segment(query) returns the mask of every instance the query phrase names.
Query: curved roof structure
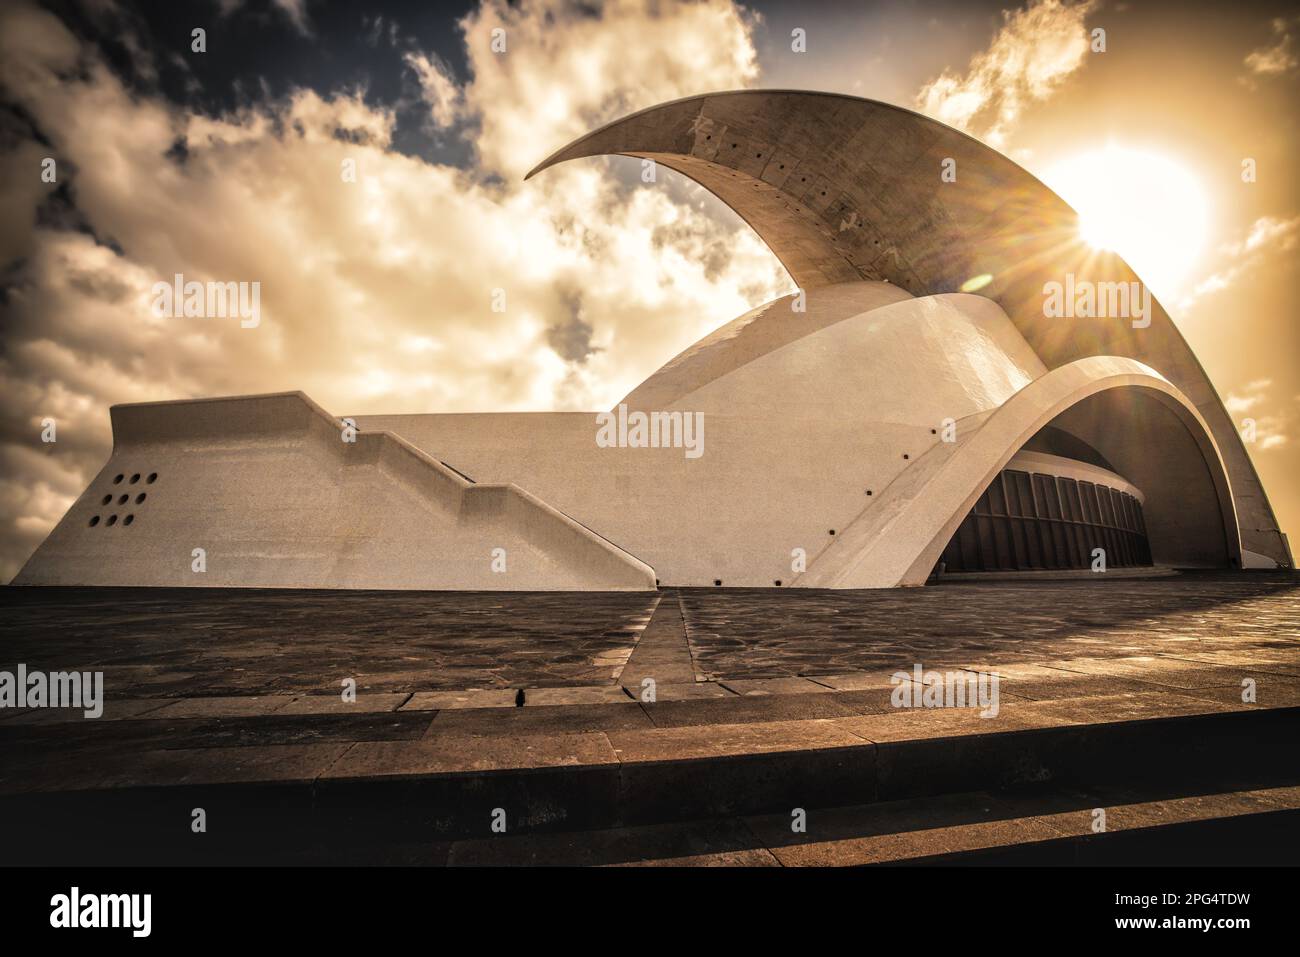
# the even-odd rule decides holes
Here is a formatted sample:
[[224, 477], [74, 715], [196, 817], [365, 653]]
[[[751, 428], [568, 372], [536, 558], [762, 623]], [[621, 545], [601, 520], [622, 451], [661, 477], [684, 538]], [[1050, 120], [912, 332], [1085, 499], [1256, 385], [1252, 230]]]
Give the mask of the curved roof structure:
[[610, 151], [652, 158], [699, 180], [742, 213], [805, 288], [750, 311], [693, 344], [634, 389], [611, 413], [396, 414], [335, 420], [299, 393], [115, 407], [113, 456], [18, 575], [19, 584], [615, 590], [678, 586], [875, 588], [924, 584], [932, 575], [1132, 568], [1215, 568], [1290, 565], [1289, 553], [1233, 424], [1185, 342], [1158, 305], [1141, 319], [1048, 319], [1043, 299], [1048, 281], [1137, 282], [1121, 259], [1088, 251], [1076, 236], [1076, 215], [1032, 176], [967, 136], [895, 107], [825, 94], [752, 92], [692, 98], [639, 113], [584, 138], [547, 162]]
[[[702, 184], [736, 211], [763, 239], [802, 289], [862, 280], [887, 281], [918, 297], [969, 289], [998, 302], [1049, 369], [1097, 354], [1132, 358], [1156, 369], [1190, 399], [1211, 430], [1228, 469], [1245, 547], [1280, 562], [1287, 560], [1287, 549], [1255, 469], [1214, 387], [1164, 309], [1152, 298], [1149, 319], [1136, 328], [1127, 320], [1046, 318], [1043, 307], [1044, 285], [1071, 275], [1094, 283], [1141, 282], [1119, 255], [1090, 248], [1079, 238], [1077, 214], [1051, 190], [1008, 158], [960, 131], [896, 106], [844, 95], [801, 91], [732, 91], [680, 99], [635, 113], [584, 136], [548, 157], [529, 176], [565, 160], [610, 153], [649, 158]], [[955, 181], [945, 182], [940, 176], [945, 160], [955, 160]]]

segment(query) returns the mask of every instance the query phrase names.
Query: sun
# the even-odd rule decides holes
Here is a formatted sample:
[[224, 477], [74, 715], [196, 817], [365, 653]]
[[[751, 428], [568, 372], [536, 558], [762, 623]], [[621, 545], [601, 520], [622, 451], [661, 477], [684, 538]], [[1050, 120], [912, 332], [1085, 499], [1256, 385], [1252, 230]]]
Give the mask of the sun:
[[1113, 144], [1060, 162], [1045, 172], [1042, 180], [1079, 213], [1081, 238], [1094, 248], [1114, 251], [1124, 258], [1159, 298], [1174, 298], [1183, 291], [1183, 285], [1194, 269], [1205, 245], [1209, 204], [1201, 183], [1185, 166], [1164, 155]]

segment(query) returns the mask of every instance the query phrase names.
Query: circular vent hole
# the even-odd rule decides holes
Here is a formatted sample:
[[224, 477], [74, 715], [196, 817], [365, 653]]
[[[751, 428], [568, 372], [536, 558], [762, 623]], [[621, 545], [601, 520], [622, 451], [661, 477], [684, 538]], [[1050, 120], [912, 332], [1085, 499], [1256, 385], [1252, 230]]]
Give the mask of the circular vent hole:
[[146, 480], [147, 484], [153, 484], [157, 479], [158, 475], [155, 471], [155, 473], [150, 473]]
[[118, 474], [113, 480], [113, 484], [120, 484], [124, 479], [124, 474]]
[[112, 526], [116, 524], [118, 516], [115, 514], [109, 516], [107, 520], [107, 525]]
[[130, 480], [130, 484], [134, 484], [138, 483], [141, 477], [140, 473], [136, 473], [131, 476]]
[[111, 503], [113, 496], [109, 494], [103, 497], [101, 504], [106, 506]]
[[100, 518], [97, 514], [96, 516], [92, 516], [89, 522], [89, 527], [95, 527], [99, 524]]
[[146, 493], [142, 492], [137, 495], [136, 500], [136, 504], [141, 504], [146, 498]]
[[125, 518], [123, 524], [128, 526], [132, 524], [134, 520], [133, 514], [128, 514]]

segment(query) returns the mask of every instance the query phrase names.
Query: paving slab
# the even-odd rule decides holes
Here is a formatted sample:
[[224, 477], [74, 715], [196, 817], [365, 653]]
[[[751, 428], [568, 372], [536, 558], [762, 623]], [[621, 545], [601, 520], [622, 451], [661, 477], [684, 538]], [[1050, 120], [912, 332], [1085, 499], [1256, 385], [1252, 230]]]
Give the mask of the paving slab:
[[403, 711], [422, 710], [447, 710], [493, 708], [512, 708], [516, 706], [517, 689], [473, 689], [460, 691], [415, 692], [399, 709]]
[[831, 694], [796, 694], [746, 697], [734, 696], [725, 699], [681, 700], [660, 700], [653, 703], [643, 703], [642, 707], [657, 727], [665, 728], [781, 721], [822, 719], [854, 716], [860, 713], [851, 707], [836, 700], [839, 696]]
[[1057, 672], [1056, 676], [1037, 678], [1011, 678], [1000, 681], [1000, 693], [1037, 701], [1071, 698], [1100, 697], [1122, 694], [1141, 694], [1173, 686], [1156, 683], [1156, 679], [1139, 679], [1109, 675], [1088, 675], [1072, 672]]
[[1263, 708], [1287, 708], [1300, 706], [1300, 680], [1288, 676], [1255, 674], [1247, 676], [1255, 679], [1254, 700], [1250, 702], [1243, 702], [1244, 688], [1239, 684], [1220, 687], [1198, 688], [1190, 692], [1200, 699], [1210, 700], [1227, 705]]
[[[808, 679], [836, 691], [859, 691], [884, 689], [891, 690], [897, 686], [893, 680], [894, 672], [851, 672], [853, 673], [826, 675], [808, 675]], [[909, 682], [911, 673], [907, 672]]]
[[[735, 699], [737, 695], [718, 682], [693, 682], [656, 684], [654, 690], [654, 700], [646, 703], [716, 699]], [[642, 689], [630, 689], [638, 700], [642, 700], [644, 692]]]
[[263, 695], [259, 696], [216, 697], [195, 697], [175, 700], [156, 710], [149, 712], [150, 717], [163, 719], [217, 717], [242, 717], [271, 714], [284, 708], [296, 700], [294, 695]]
[[189, 785], [282, 784], [309, 785], [353, 745], [347, 743], [300, 744], [218, 748], [166, 749], [123, 753], [117, 752], [82, 755], [75, 775], [54, 766], [31, 769], [21, 778], [0, 780], [0, 789], [6, 793], [18, 793], [176, 787]]
[[834, 690], [828, 686], [803, 677], [780, 677], [782, 678], [725, 680], [719, 683], [739, 696], [777, 695], [811, 693], [825, 693]]
[[629, 696], [620, 685], [602, 685], [586, 687], [550, 687], [525, 689], [525, 708], [574, 705], [622, 705], [635, 704], [634, 699]]
[[101, 716], [93, 719], [85, 718], [85, 708], [30, 708], [8, 717], [6, 725], [60, 724], [93, 721], [108, 721], [127, 720], [155, 712], [178, 699], [118, 699], [109, 697], [105, 699]]
[[650, 729], [655, 726], [642, 709], [637, 707], [625, 707], [620, 704], [606, 705], [588, 705], [584, 704], [500, 709], [463, 709], [442, 711], [429, 726], [425, 736], [431, 738], [450, 735], [489, 736], [542, 735], [621, 730]]
[[1190, 693], [1172, 690], [1042, 701], [1017, 708], [1016, 715], [1032, 714], [1036, 717], [1090, 725], [1212, 714], [1245, 709], [1249, 707], [1239, 701], [1233, 702], [1217, 701]]
[[843, 747], [864, 748], [868, 743], [838, 722], [826, 720], [805, 720], [653, 729], [649, 731], [614, 731], [607, 736], [623, 764], [651, 761], [684, 760], [719, 756], [758, 755], [773, 752]]
[[576, 733], [572, 734], [520, 736], [509, 738], [487, 738], [465, 735], [427, 736], [417, 741], [359, 743], [353, 746], [321, 776], [324, 781], [361, 781], [414, 778], [444, 775], [461, 775], [479, 772], [586, 766], [617, 766], [618, 759], [607, 737], [601, 733]]
[[395, 711], [411, 697], [408, 693], [391, 693], [375, 694], [357, 693], [355, 700], [350, 701], [344, 700], [340, 694], [299, 696], [278, 709], [276, 713], [283, 715], [326, 714], [360, 714], [374, 712], [388, 712]]

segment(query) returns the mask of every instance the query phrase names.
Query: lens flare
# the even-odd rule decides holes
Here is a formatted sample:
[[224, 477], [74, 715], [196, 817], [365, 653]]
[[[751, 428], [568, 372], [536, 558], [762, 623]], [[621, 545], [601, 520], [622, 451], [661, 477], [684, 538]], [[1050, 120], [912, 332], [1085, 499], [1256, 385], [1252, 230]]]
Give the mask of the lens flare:
[[1124, 258], [1159, 298], [1176, 298], [1195, 268], [1206, 243], [1208, 203], [1204, 189], [1195, 176], [1177, 161], [1156, 153], [1113, 145], [1063, 160], [1045, 172], [1042, 179], [1080, 214], [1080, 237], [1093, 248], [1113, 251]]

